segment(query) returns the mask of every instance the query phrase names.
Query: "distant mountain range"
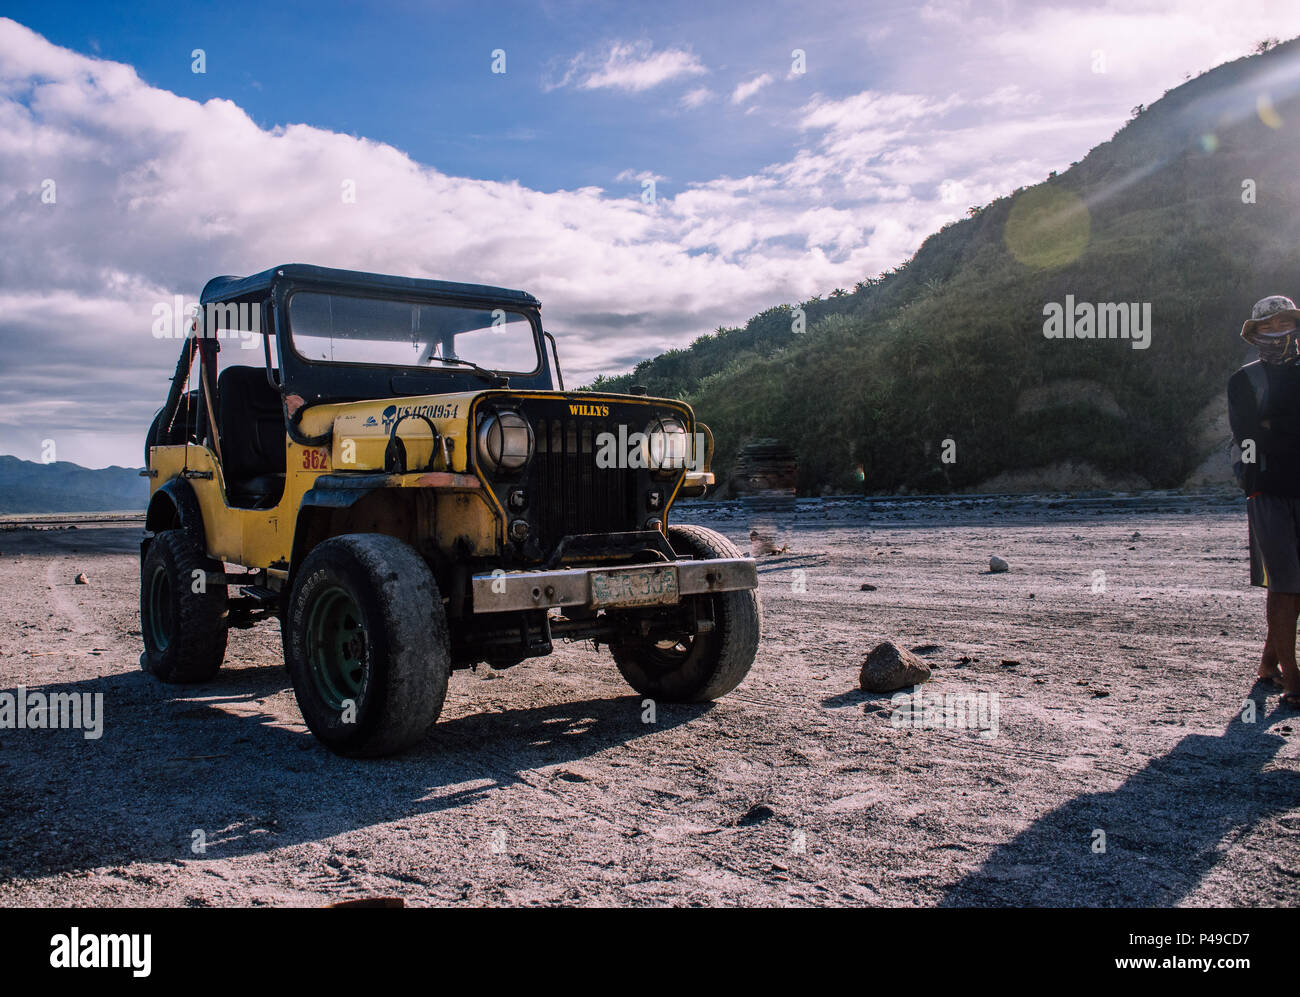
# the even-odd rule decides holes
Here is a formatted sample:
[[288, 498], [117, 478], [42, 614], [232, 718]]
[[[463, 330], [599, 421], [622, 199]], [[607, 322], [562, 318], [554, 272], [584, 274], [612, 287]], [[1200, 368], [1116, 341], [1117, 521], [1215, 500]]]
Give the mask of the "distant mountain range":
[[139, 475], [139, 469], [114, 466], [101, 469], [90, 469], [68, 462], [36, 463], [0, 454], [0, 514], [123, 511], [145, 510], [149, 495], [148, 482]]
[[[759, 438], [779, 439], [797, 451], [799, 494], [1145, 488], [1229, 481], [1225, 389], [1229, 373], [1252, 356], [1237, 335], [1255, 300], [1276, 292], [1300, 299], [1300, 39], [1209, 70], [1134, 112], [1126, 126], [1069, 169], [971, 210], [929, 237], [912, 259], [890, 271], [796, 305], [784, 304], [640, 364], [629, 374], [597, 378], [591, 389], [620, 391], [643, 384], [652, 395], [684, 397], [714, 432], [720, 486], [746, 443]], [[1116, 338], [1098, 338], [1102, 313], [1132, 327]], [[1067, 310], [1089, 326], [1069, 326]]]

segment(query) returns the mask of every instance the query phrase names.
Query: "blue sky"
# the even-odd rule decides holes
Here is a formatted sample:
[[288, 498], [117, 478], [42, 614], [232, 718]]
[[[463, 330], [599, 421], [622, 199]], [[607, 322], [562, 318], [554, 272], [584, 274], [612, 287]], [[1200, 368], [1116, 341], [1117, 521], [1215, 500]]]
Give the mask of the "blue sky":
[[[525, 288], [539, 297], [571, 382], [582, 383], [774, 306], [845, 287], [898, 265], [931, 233], [975, 206], [1067, 167], [1124, 125], [1130, 111], [1199, 72], [1248, 53], [1261, 38], [1300, 35], [1300, 6], [1289, 0], [946, 0], [785, 5], [704, 3], [370, 4], [80, 4], [10, 0], [0, 21], [0, 374], [0, 452], [37, 460], [54, 439], [58, 458], [93, 466], [139, 463], [140, 439], [162, 397], [178, 349], [150, 334], [155, 305], [181, 295], [192, 301], [207, 278], [299, 262]], [[505, 50], [505, 74], [491, 72], [495, 49]], [[192, 72], [193, 49], [204, 49], [205, 73]]]
[[[697, 3], [395, 4], [316, 3], [308, 4], [225, 3], [204, 8], [148, 1], [123, 14], [111, 4], [18, 1], [7, 5], [9, 15], [65, 47], [132, 65], [147, 83], [196, 100], [232, 98], [262, 127], [300, 122], [393, 144], [418, 160], [457, 175], [518, 182], [538, 190], [612, 184], [622, 171], [650, 169], [668, 178], [661, 190], [722, 175], [745, 175], [789, 154], [800, 136], [788, 119], [732, 113], [726, 101], [692, 114], [680, 106], [681, 86], [641, 90], [549, 88], [578, 53], [624, 42], [690, 51], [707, 71], [682, 76], [686, 91], [704, 86], [724, 93], [762, 73], [787, 74], [795, 47], [815, 53], [798, 85], [771, 102], [770, 110], [793, 109], [818, 90], [850, 95], [886, 79], [901, 52], [890, 38], [875, 44], [836, 29], [837, 9], [849, 18], [862, 4], [820, 4], [815, 12], [796, 5], [753, 12]], [[914, 4], [883, 4], [872, 14], [876, 27], [896, 21]], [[192, 73], [190, 54], [197, 47], [206, 51], [206, 74]], [[506, 50], [506, 73], [491, 73], [491, 52]]]

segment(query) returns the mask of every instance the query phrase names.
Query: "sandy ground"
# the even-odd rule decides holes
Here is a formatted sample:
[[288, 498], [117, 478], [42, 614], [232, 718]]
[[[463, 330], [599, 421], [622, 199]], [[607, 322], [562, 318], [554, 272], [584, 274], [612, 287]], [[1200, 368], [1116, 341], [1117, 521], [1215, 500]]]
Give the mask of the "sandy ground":
[[[505, 672], [456, 673], [437, 732], [421, 747], [393, 760], [347, 761], [327, 753], [303, 727], [281, 659], [276, 624], [234, 633], [220, 679], [203, 688], [163, 687], [138, 669], [136, 524], [0, 530], [0, 689], [103, 693], [103, 737], [68, 731], [0, 729], [0, 905], [315, 905], [385, 895], [421, 904], [810, 905], [1294, 905], [1300, 895], [1300, 766], [1295, 713], [1252, 677], [1262, 634], [1262, 593], [1246, 585], [1244, 509], [1233, 497], [1152, 495], [1123, 498], [801, 503], [788, 553], [761, 559], [764, 639], [755, 668], [739, 690], [710, 707], [659, 706], [652, 724], [605, 654], [578, 643]], [[856, 691], [860, 660], [881, 639], [929, 649], [934, 675], [924, 695], [997, 694], [997, 736], [950, 726], [897, 726], [891, 699]], [[747, 546], [748, 514], [734, 504], [688, 514]], [[992, 553], [1010, 561], [1009, 573], [987, 573]]]

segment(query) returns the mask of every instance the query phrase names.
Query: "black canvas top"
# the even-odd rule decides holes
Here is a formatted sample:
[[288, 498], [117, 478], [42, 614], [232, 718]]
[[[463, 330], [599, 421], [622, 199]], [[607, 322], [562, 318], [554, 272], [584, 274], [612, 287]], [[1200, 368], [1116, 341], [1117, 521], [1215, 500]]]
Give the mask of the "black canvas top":
[[378, 274], [330, 268], [304, 264], [284, 264], [247, 277], [219, 276], [208, 281], [201, 294], [200, 304], [260, 299], [265, 296], [277, 282], [320, 285], [340, 290], [379, 289], [456, 299], [497, 301], [519, 305], [539, 307], [538, 299], [526, 292], [485, 285]]

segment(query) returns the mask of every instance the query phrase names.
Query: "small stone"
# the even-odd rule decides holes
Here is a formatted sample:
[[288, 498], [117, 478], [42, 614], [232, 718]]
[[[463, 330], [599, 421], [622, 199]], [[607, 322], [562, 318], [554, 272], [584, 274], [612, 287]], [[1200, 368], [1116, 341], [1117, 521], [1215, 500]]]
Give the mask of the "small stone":
[[931, 677], [931, 671], [924, 661], [911, 652], [898, 648], [894, 643], [887, 641], [879, 644], [864, 658], [860, 674], [860, 687], [863, 691], [880, 693], [891, 692], [928, 681]]
[[876, 591], [878, 587], [868, 583], [862, 583], [860, 587], [860, 591]]
[[1001, 573], [1009, 570], [1009, 563], [1001, 557], [995, 555], [990, 557], [989, 566], [990, 573]]
[[1016, 667], [1020, 665], [1020, 661], [1012, 659], [1001, 659], [1001, 667]]
[[749, 809], [746, 813], [737, 820], [737, 826], [752, 826], [763, 822], [775, 816], [775, 812], [768, 806], [761, 804], [757, 804]]
[[763, 556], [784, 553], [788, 552], [788, 544], [782, 544], [778, 546], [778, 537], [773, 533], [762, 533], [756, 529], [751, 529], [750, 533], [751, 549], [751, 554], [755, 559]]
[[80, 585], [86, 585], [89, 583], [87, 575], [83, 572], [78, 574], [75, 579], [75, 584]]

